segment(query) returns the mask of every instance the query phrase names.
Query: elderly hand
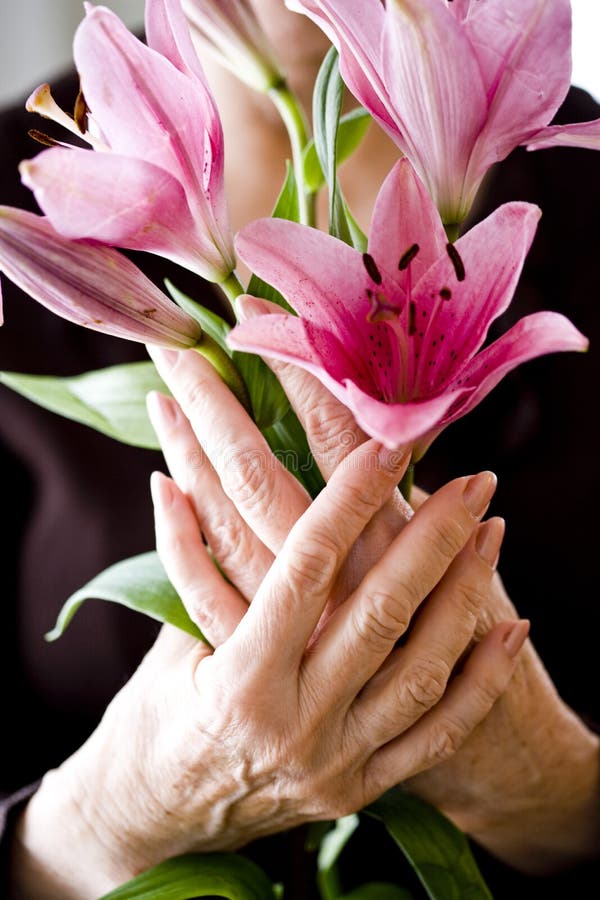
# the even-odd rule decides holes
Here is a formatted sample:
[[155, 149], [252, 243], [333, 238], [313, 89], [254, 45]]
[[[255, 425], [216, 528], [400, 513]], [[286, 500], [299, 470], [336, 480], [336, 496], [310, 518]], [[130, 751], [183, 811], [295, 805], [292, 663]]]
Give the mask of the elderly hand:
[[[533, 873], [548, 872], [596, 855], [600, 846], [599, 761], [599, 740], [562, 701], [531, 643], [527, 642], [507, 691], [452, 758], [410, 780], [409, 787], [440, 808], [471, 835], [511, 865]], [[172, 473], [195, 505], [201, 527], [229, 577], [249, 598], [286, 533], [309, 502], [296, 481], [272, 462], [259, 468], [242, 462], [269, 458], [265, 443], [207, 369], [198, 389], [185, 354], [174, 367], [159, 359], [162, 375], [181, 402], [195, 430], [156, 422]], [[351, 449], [365, 439], [348, 411], [311, 376], [289, 364], [272, 363], [307, 431], [311, 447], [326, 479]], [[343, 569], [343, 581], [348, 590], [354, 587], [404, 526], [412, 512], [396, 491], [365, 529]], [[497, 623], [517, 617], [496, 573], [480, 603], [475, 638], [480, 641]], [[228, 635], [244, 611], [240, 605], [227, 620], [206, 595], [193, 600], [196, 618], [209, 617], [218, 643], [218, 628]], [[209, 486], [218, 486], [217, 470], [243, 516], [237, 515], [234, 503]], [[254, 315], [261, 303], [243, 299], [242, 312]], [[225, 466], [227, 445], [239, 464], [233, 472]], [[185, 465], [185, 460], [203, 460], [203, 466]], [[198, 448], [196, 434], [206, 453]]]
[[[487, 592], [503, 531], [497, 519], [480, 525], [496, 482], [489, 472], [449, 483], [426, 503], [315, 636], [316, 626], [339, 586], [339, 575], [358, 537], [392, 494], [408, 460], [371, 441], [363, 443], [337, 467], [324, 491], [291, 525], [278, 523], [281, 502], [292, 501], [295, 488], [285, 480], [269, 517], [261, 516], [263, 545], [282, 543], [266, 574], [245, 562], [246, 583], [261, 574], [249, 609], [246, 595], [221, 578], [203, 546], [193, 506], [171, 480], [157, 473], [153, 481], [159, 551], [187, 606], [217, 650], [167, 627], [132, 679], [112, 702], [97, 730], [79, 752], [45, 780], [28, 807], [20, 827], [15, 869], [33, 876], [21, 881], [19, 897], [92, 898], [169, 856], [185, 852], [233, 849], [259, 836], [308, 821], [333, 818], [361, 808], [391, 786], [449, 757], [483, 718], [509, 682], [528, 623], [504, 622], [469, 652], [479, 601]], [[176, 356], [169, 373], [171, 384], [201, 385], [185, 396], [200, 414], [204, 397], [220, 411], [219, 426], [213, 426], [215, 463], [227, 463], [229, 439], [241, 469], [230, 475], [229, 488], [244, 500], [249, 517], [260, 507], [246, 477], [255, 471], [243, 453], [256, 438], [250, 422], [238, 430], [238, 412], [206, 361], [192, 353]], [[154, 397], [153, 415], [162, 436], [169, 432], [168, 451], [174, 468], [185, 467], [205, 490], [209, 509], [228, 508], [211, 465], [193, 466], [198, 448], [190, 426], [173, 401]], [[233, 506], [232, 524], [241, 541], [255, 541]], [[229, 569], [236, 554], [222, 558]], [[161, 368], [171, 366], [163, 353]]]

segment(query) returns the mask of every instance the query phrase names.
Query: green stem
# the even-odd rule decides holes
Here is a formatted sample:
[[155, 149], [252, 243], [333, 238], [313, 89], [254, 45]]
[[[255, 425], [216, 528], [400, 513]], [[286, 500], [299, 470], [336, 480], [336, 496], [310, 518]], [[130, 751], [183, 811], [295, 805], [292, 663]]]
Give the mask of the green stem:
[[252, 417], [252, 406], [247, 388], [241, 375], [229, 356], [211, 336], [203, 332], [201, 340], [193, 349], [210, 362], [225, 383]]
[[238, 276], [235, 270], [233, 270], [222, 283], [221, 281], [218, 286], [222, 289], [230, 303], [231, 306], [235, 313], [234, 300], [246, 291]]
[[337, 900], [341, 897], [342, 891], [339, 877], [336, 865], [330, 868], [319, 872], [317, 876], [317, 881], [318, 887], [322, 900]]
[[403, 476], [399, 485], [399, 489], [406, 502], [409, 503], [414, 482], [414, 477], [415, 463], [411, 460]]
[[300, 221], [304, 224], [315, 226], [315, 193], [307, 190], [305, 185], [303, 160], [304, 150], [309, 140], [308, 129], [303, 111], [296, 97], [284, 81], [270, 89], [268, 94], [280, 114], [288, 132], [291, 146], [293, 167], [297, 185], [300, 214]]

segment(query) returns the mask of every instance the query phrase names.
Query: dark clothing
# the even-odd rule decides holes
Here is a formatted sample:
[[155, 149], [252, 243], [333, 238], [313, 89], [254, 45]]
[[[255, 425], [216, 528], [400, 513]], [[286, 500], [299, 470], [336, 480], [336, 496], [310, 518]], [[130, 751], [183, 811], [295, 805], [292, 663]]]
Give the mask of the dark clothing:
[[[476, 411], [444, 432], [418, 469], [417, 481], [430, 490], [453, 477], [491, 467], [500, 478], [491, 513], [506, 517], [507, 531], [501, 566], [505, 583], [522, 616], [532, 618], [532, 638], [565, 700], [584, 716], [600, 722], [600, 700], [595, 669], [600, 621], [595, 567], [598, 488], [598, 440], [594, 419], [593, 390], [599, 385], [600, 345], [598, 211], [600, 203], [599, 156], [587, 151], [560, 149], [529, 154], [519, 149], [489, 176], [487, 197], [478, 212], [481, 217], [508, 199], [536, 201], [545, 212], [515, 301], [501, 323], [502, 331], [523, 314], [546, 308], [563, 312], [591, 339], [591, 353], [554, 356], [530, 363], [508, 377]], [[58, 644], [43, 641], [66, 597], [109, 564], [154, 547], [148, 480], [153, 468], [165, 468], [159, 454], [131, 448], [43, 410], [5, 388], [0, 388], [0, 451], [1, 455], [4, 595], [1, 660], [5, 690], [2, 790], [10, 794], [68, 756], [94, 728], [107, 702], [131, 674], [158, 631], [153, 622], [110, 603], [92, 601], [85, 605]], [[4, 280], [5, 325], [0, 331], [0, 369], [42, 374], [71, 374], [145, 358], [144, 348], [79, 328], [53, 316]], [[0, 119], [0, 203], [35, 208], [32, 195], [18, 183], [16, 164], [37, 151], [25, 132], [36, 123], [22, 110], [9, 110]], [[480, 856], [495, 896], [552, 896], [561, 889], [583, 897], [582, 872], [572, 872], [559, 879], [527, 879]], [[143, 257], [143, 267], [159, 283], [166, 272], [183, 290], [210, 298], [210, 290], [197, 279], [158, 260]], [[584, 92], [573, 90], [561, 112], [563, 122], [599, 117], [600, 109]], [[75, 96], [75, 85], [69, 78], [54, 93], [67, 108]]]

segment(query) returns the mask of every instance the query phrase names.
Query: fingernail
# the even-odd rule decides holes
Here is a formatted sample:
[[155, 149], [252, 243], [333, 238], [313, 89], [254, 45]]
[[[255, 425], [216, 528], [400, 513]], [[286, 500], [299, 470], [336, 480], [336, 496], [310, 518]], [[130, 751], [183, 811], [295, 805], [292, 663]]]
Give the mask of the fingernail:
[[155, 507], [159, 509], [168, 509], [175, 498], [175, 494], [171, 480], [165, 476], [162, 472], [156, 471], [151, 474], [150, 483], [151, 495]]
[[503, 519], [496, 517], [480, 525], [477, 531], [475, 542], [476, 551], [483, 561], [487, 563], [490, 567], [495, 568], [497, 564], [505, 529], [505, 523]]
[[520, 620], [509, 625], [502, 639], [505, 650], [509, 657], [514, 658], [521, 649], [529, 633], [530, 628], [530, 624], [529, 620]]
[[493, 472], [486, 471], [470, 478], [465, 488], [463, 495], [463, 499], [466, 506], [473, 516], [478, 518], [482, 516], [487, 508], [495, 491], [497, 484], [497, 478]]
[[148, 412], [151, 420], [158, 420], [158, 423], [172, 425], [177, 421], [178, 407], [174, 400], [156, 391], [153, 391], [148, 394], [146, 399]]
[[155, 363], [162, 365], [166, 368], [172, 368], [178, 357], [178, 351], [156, 346], [152, 346], [149, 350], [151, 356]]
[[248, 295], [242, 295], [236, 299], [236, 311], [240, 322], [261, 315], [271, 313], [272, 309], [264, 300]]

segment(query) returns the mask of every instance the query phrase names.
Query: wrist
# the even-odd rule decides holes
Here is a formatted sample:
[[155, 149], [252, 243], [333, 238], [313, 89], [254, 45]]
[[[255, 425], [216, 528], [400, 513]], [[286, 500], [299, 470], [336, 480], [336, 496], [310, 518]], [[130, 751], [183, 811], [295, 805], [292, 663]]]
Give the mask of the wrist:
[[101, 827], [96, 827], [85, 811], [88, 805], [87, 791], [83, 793], [73, 772], [75, 765], [70, 759], [60, 768], [47, 773], [38, 790], [31, 798], [14, 826], [10, 851], [10, 898], [21, 900], [54, 900], [59, 897], [63, 900], [94, 900], [129, 879], [105, 842]]

